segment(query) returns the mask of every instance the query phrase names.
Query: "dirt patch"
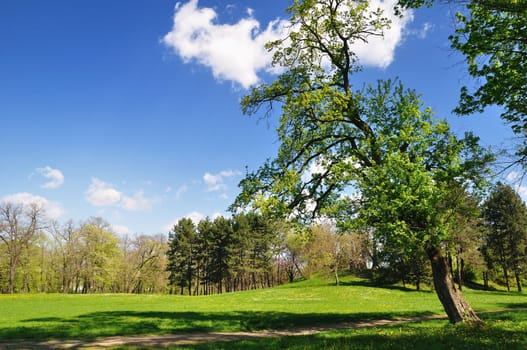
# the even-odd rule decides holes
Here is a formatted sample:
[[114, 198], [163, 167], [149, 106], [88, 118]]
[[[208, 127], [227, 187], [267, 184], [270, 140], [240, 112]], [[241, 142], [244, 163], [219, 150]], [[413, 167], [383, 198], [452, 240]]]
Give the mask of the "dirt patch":
[[[127, 345], [141, 347], [164, 348], [171, 346], [191, 345], [200, 343], [211, 342], [232, 341], [273, 337], [310, 335], [337, 329], [348, 329], [383, 326], [411, 322], [439, 319], [446, 319], [446, 315], [432, 315], [428, 316], [375, 320], [364, 322], [350, 322], [321, 326], [296, 328], [285, 330], [267, 330], [251, 332], [220, 332], [156, 335], [134, 336], [116, 336], [97, 339], [93, 341], [67, 340], [61, 341], [0, 343], [0, 349], [15, 349], [20, 350], [31, 349], [103, 349], [123, 345]], [[482, 312], [525, 311], [526, 309], [505, 309]]]

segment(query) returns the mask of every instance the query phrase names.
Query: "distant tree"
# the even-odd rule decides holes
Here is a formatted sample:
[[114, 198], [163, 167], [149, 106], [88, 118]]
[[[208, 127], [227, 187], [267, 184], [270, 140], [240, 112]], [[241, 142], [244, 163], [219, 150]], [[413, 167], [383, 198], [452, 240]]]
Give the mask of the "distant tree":
[[169, 272], [169, 281], [170, 285], [180, 287], [180, 293], [183, 294], [184, 287], [188, 289], [188, 294], [192, 295], [192, 282], [197, 268], [196, 263], [196, 257], [199, 248], [196, 235], [196, 228], [192, 220], [187, 218], [183, 218], [178, 221], [169, 234], [168, 244], [169, 248], [167, 254], [168, 262], [167, 269]]
[[29, 248], [38, 237], [39, 232], [43, 229], [43, 209], [36, 204], [32, 204], [25, 207], [11, 203], [2, 203], [0, 206], [0, 240], [4, 243], [8, 259], [8, 293], [14, 293], [15, 289], [15, 280], [17, 276], [17, 270], [22, 260], [28, 252]]
[[119, 252], [118, 239], [112, 231], [110, 226], [103, 218], [91, 218], [80, 227], [80, 233], [81, 250], [80, 252], [82, 269], [79, 273], [83, 293], [112, 291], [117, 277]]
[[230, 277], [231, 271], [231, 263], [233, 247], [233, 231], [232, 221], [222, 217], [217, 217], [212, 223], [210, 230], [207, 234], [209, 244], [212, 248], [210, 251], [210, 263], [208, 271], [209, 273], [209, 279], [211, 282], [216, 284], [217, 292], [222, 293], [225, 288], [225, 280]]
[[82, 268], [81, 263], [81, 238], [79, 229], [71, 220], [62, 225], [56, 222], [52, 223], [50, 231], [52, 237], [54, 241], [54, 255], [57, 262], [56, 273], [57, 271], [60, 285], [58, 290], [64, 293], [77, 292], [76, 288], [78, 285], [78, 280], [80, 272]]
[[467, 189], [461, 186], [453, 186], [450, 190], [445, 203], [452, 205], [452, 213], [453, 221], [452, 230], [453, 234], [449, 243], [453, 261], [455, 261], [456, 268], [452, 270], [455, 274], [459, 289], [462, 290], [464, 280], [474, 278], [468, 274], [473, 270], [469, 269], [476, 269], [482, 272], [485, 270], [484, 265], [484, 260], [480, 250], [482, 245], [485, 228], [481, 219], [481, 208], [479, 204], [482, 200], [477, 196], [468, 192]]
[[352, 260], [352, 247], [351, 236], [345, 233], [340, 232], [329, 224], [319, 224], [311, 227], [311, 239], [307, 247], [307, 258], [310, 264], [314, 265], [315, 270], [319, 272], [330, 273], [334, 276], [336, 286], [340, 285], [339, 274], [342, 269], [348, 269]]
[[520, 197], [511, 186], [498, 182], [494, 190], [484, 204], [484, 214], [485, 224], [488, 229], [485, 241], [485, 247], [487, 258], [501, 266], [507, 288], [510, 292], [509, 271], [513, 271], [516, 281], [518, 291], [522, 291], [521, 278], [521, 273], [526, 267], [527, 229], [527, 207]]
[[164, 272], [166, 269], [166, 262], [165, 253], [167, 249], [167, 241], [163, 235], [138, 235], [133, 241], [135, 274], [133, 279], [135, 283], [133, 289], [133, 293], [154, 293], [164, 291], [166, 286], [166, 275]]

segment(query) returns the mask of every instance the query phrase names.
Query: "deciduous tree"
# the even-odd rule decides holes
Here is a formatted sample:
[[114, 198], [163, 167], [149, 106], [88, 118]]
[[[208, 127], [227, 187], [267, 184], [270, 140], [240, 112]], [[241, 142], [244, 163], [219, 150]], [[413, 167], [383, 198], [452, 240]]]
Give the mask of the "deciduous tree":
[[359, 208], [365, 223], [376, 227], [374, 231], [402, 242], [420, 243], [430, 259], [437, 294], [452, 322], [480, 321], [454, 285], [443, 246], [449, 235], [447, 215], [441, 206], [450, 181], [465, 180], [481, 171], [482, 162], [477, 158], [480, 152], [473, 137], [458, 141], [450, 132], [446, 123], [433, 121], [431, 110], [423, 109], [417, 95], [397, 84], [384, 82], [365, 90], [354, 90], [351, 83], [353, 73], [361, 68], [351, 47], [358, 42], [366, 42], [373, 36], [381, 36], [390, 23], [381, 10], [369, 8], [366, 2], [343, 0], [297, 0], [289, 8], [292, 25], [286, 38], [269, 44], [269, 49], [274, 50], [274, 64], [287, 69], [273, 83], [257, 86], [242, 100], [242, 110], [249, 115], [264, 107], [272, 108], [274, 103], [282, 107], [278, 136], [281, 143], [277, 157], [241, 181], [242, 192], [236, 201], [239, 206], [248, 205], [280, 215], [308, 220], [317, 215], [331, 216], [343, 221], [351, 219], [353, 198], [350, 194], [354, 187], [360, 189], [362, 202]]

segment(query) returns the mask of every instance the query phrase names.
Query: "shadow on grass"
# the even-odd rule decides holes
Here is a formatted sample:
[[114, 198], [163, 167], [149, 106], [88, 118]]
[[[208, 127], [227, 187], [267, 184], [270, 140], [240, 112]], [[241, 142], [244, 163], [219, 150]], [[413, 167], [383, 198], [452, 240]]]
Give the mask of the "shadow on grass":
[[3, 342], [26, 340], [35, 341], [78, 339], [83, 340], [91, 340], [98, 337], [106, 337], [120, 335], [175, 334], [202, 332], [219, 332], [253, 331], [268, 329], [287, 329], [336, 324], [346, 322], [362, 322], [383, 319], [394, 319], [400, 317], [426, 316], [431, 313], [361, 313], [348, 315], [331, 313], [325, 314], [302, 314], [275, 312], [239, 312], [217, 313], [183, 312], [152, 312], [116, 311], [114, 312], [94, 312], [70, 318], [37, 318], [24, 320], [27, 326], [0, 329], [0, 349]]
[[[189, 347], [178, 347], [178, 349], [185, 349], [189, 348], [201, 350], [215, 349], [244, 350], [277, 349], [301, 349], [305, 350], [328, 349], [373, 349], [378, 350], [411, 349], [415, 350], [470, 349], [485, 349], [522, 350], [526, 349], [527, 339], [527, 312], [518, 312], [514, 313], [504, 312], [503, 313], [484, 315], [485, 325], [477, 327], [468, 327], [464, 325], [452, 325], [439, 321], [428, 321], [411, 324], [334, 331], [311, 335], [274, 338], [194, 345]], [[129, 346], [121, 348], [130, 350]]]
[[433, 291], [427, 290], [423, 290], [417, 291], [416, 289], [394, 285], [386, 284], [381, 284], [366, 280], [358, 280], [356, 281], [352, 281], [340, 282], [339, 286], [359, 286], [377, 288], [382, 289], [397, 290], [407, 292], [431, 292]]

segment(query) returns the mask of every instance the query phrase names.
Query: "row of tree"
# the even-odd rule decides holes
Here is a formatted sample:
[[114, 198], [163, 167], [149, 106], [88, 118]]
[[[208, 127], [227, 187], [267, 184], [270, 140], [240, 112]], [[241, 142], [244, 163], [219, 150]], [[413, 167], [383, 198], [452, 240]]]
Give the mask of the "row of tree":
[[165, 292], [167, 284], [166, 257], [167, 244], [165, 235], [150, 236], [146, 235], [117, 237], [107, 222], [100, 218], [92, 218], [78, 225], [70, 221], [62, 225], [45, 219], [42, 209], [38, 205], [23, 206], [4, 202], [0, 207], [0, 293], [31, 292], [98, 293], [112, 292], [137, 293]]
[[169, 234], [168, 269], [170, 273], [169, 279], [172, 291], [182, 294], [194, 295], [218, 293], [270, 287], [283, 283], [287, 272], [280, 260], [281, 251], [283, 247], [281, 240], [281, 231], [277, 224], [259, 215], [253, 214], [240, 214], [230, 219], [219, 217], [213, 220], [207, 219], [202, 220], [196, 225], [188, 218], [181, 219]]
[[[110, 292], [139, 293], [158, 293], [169, 292], [190, 295], [209, 294], [270, 287], [316, 274], [332, 275], [339, 285], [338, 275], [344, 271], [368, 276], [376, 283], [414, 283], [419, 290], [422, 284], [431, 284], [431, 272], [425, 252], [418, 244], [404, 246], [375, 234], [375, 228], [357, 231], [341, 230], [331, 223], [303, 226], [280, 223], [258, 214], [239, 214], [229, 218], [204, 219], [197, 224], [186, 218], [180, 220], [169, 233], [167, 242], [165, 235], [150, 236], [120, 237], [113, 233], [109, 224], [100, 218], [92, 218], [78, 225], [70, 221], [62, 225], [44, 220], [40, 207], [33, 205], [25, 207], [4, 202], [0, 207], [0, 293], [29, 292], [97, 293]], [[455, 191], [459, 208], [454, 212], [455, 229], [447, 248], [450, 266], [460, 289], [466, 283], [482, 280], [487, 289], [490, 281], [506, 286], [510, 292], [513, 279], [519, 292], [527, 271], [527, 207], [511, 186], [498, 183], [483, 202], [461, 190]]]

